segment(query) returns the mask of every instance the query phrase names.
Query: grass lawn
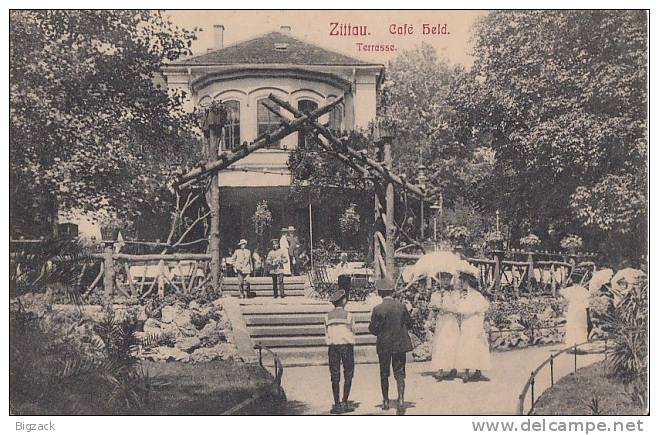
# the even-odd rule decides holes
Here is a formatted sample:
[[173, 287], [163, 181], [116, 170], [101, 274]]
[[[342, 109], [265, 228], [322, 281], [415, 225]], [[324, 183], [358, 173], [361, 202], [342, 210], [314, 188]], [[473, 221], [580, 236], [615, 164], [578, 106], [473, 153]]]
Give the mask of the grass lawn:
[[[545, 391], [536, 404], [533, 415], [647, 415], [646, 411], [632, 403], [630, 397], [626, 394], [624, 384], [607, 377], [605, 362], [599, 362], [587, 367], [577, 370], [576, 374], [564, 377], [551, 388]], [[593, 402], [594, 398], [597, 402], [596, 406]]]
[[[217, 415], [252, 395], [260, 387], [265, 386], [272, 382], [272, 376], [265, 370], [258, 365], [247, 365], [239, 362], [227, 361], [215, 361], [207, 363], [193, 364], [175, 362], [143, 362], [143, 367], [148, 373], [155, 385], [148, 404], [139, 412], [143, 414], [170, 415]], [[267, 413], [267, 410], [254, 410], [255, 413]]]

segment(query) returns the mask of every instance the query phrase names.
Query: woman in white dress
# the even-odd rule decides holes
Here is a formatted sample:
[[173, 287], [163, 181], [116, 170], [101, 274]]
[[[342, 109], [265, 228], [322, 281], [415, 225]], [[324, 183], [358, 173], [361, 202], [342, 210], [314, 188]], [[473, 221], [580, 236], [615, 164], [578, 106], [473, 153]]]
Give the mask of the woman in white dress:
[[584, 287], [577, 285], [560, 290], [561, 295], [567, 300], [567, 303], [565, 344], [570, 345], [579, 344], [587, 341], [588, 336], [587, 317], [587, 310], [589, 303], [589, 291]]
[[482, 371], [490, 370], [491, 366], [489, 343], [484, 326], [485, 313], [489, 310], [489, 302], [480, 292], [474, 289], [471, 281], [476, 280], [475, 274], [471, 269], [460, 272], [457, 286], [460, 290], [456, 310], [461, 317], [460, 328], [460, 336], [456, 353], [456, 366], [466, 371], [462, 382], [470, 382], [489, 379], [482, 375]]
[[[280, 237], [279, 244], [281, 249], [286, 252], [287, 257], [288, 255], [289, 249], [288, 232], [288, 228], [282, 228], [281, 232], [282, 232], [281, 239]], [[284, 265], [284, 276], [290, 276], [291, 274], [290, 258]]]
[[440, 290], [433, 293], [430, 300], [430, 307], [438, 311], [433, 341], [431, 361], [431, 369], [438, 371], [438, 379], [440, 380], [446, 377], [445, 372], [448, 372], [448, 377], [454, 377], [458, 374], [455, 362], [456, 351], [460, 334], [457, 314], [455, 313], [457, 300], [459, 296], [459, 293], [451, 289], [451, 274], [442, 273], [440, 276]]

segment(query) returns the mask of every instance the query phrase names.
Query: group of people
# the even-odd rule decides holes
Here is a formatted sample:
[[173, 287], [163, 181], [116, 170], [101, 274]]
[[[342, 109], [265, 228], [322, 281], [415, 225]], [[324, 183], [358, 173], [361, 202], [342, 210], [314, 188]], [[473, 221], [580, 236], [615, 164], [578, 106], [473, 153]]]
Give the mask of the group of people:
[[[439, 288], [431, 297], [430, 306], [438, 312], [433, 345], [431, 367], [437, 371], [437, 379], [456, 378], [459, 372], [463, 372], [462, 382], [488, 381], [482, 372], [490, 369], [490, 353], [484, 322], [484, 316], [489, 307], [488, 301], [478, 290], [477, 270], [465, 261], [457, 259], [451, 268], [451, 272], [436, 274], [440, 283]], [[399, 414], [405, 413], [405, 378], [406, 356], [413, 348], [409, 333], [412, 327], [413, 321], [407, 306], [393, 298], [395, 286], [391, 280], [383, 279], [374, 283], [382, 302], [373, 308], [368, 331], [377, 337], [376, 348], [379, 361], [380, 381], [383, 411], [390, 409], [389, 380], [392, 370], [397, 388], [396, 409]], [[345, 308], [348, 299], [345, 291], [341, 288], [329, 297], [335, 308], [325, 317], [325, 327], [331, 383], [334, 402], [331, 413], [339, 414], [352, 411], [349, 400], [354, 372], [354, 321], [352, 315]], [[340, 392], [340, 369], [342, 365], [344, 372], [344, 387], [342, 396]]]
[[265, 264], [261, 266], [261, 259], [255, 251], [253, 255], [247, 247], [247, 239], [241, 239], [231, 258], [231, 262], [238, 279], [240, 298], [244, 299], [249, 297], [249, 278], [257, 269], [264, 268], [266, 273], [271, 276], [273, 284], [273, 298], [285, 298], [284, 285], [284, 276], [297, 275], [298, 271], [299, 240], [294, 227], [290, 226], [281, 230], [282, 234], [280, 238], [271, 240], [271, 248], [266, 257]]
[[[376, 346], [379, 361], [380, 383], [383, 401], [382, 410], [390, 410], [389, 387], [389, 379], [392, 369], [397, 386], [397, 394], [396, 405], [398, 413], [404, 413], [405, 376], [406, 356], [413, 348], [409, 333], [412, 326], [412, 319], [406, 305], [392, 298], [395, 286], [391, 280], [383, 279], [375, 282], [376, 288], [383, 301], [373, 309], [368, 330], [377, 337]], [[354, 372], [354, 360], [355, 328], [353, 316], [345, 308], [348, 299], [344, 290], [340, 289], [331, 295], [330, 300], [335, 307], [325, 316], [325, 326], [331, 384], [334, 402], [331, 413], [338, 414], [352, 411], [349, 398]], [[343, 366], [344, 380], [343, 395], [340, 394], [340, 376], [341, 366]]]
[[440, 275], [440, 289], [431, 295], [430, 305], [437, 313], [437, 317], [433, 341], [431, 367], [438, 372], [436, 378], [440, 380], [457, 378], [459, 372], [463, 373], [462, 382], [483, 381], [487, 379], [482, 372], [490, 369], [490, 359], [489, 344], [484, 325], [485, 314], [489, 308], [489, 302], [477, 289], [478, 283], [474, 268], [466, 264], [455, 276], [445, 272]]

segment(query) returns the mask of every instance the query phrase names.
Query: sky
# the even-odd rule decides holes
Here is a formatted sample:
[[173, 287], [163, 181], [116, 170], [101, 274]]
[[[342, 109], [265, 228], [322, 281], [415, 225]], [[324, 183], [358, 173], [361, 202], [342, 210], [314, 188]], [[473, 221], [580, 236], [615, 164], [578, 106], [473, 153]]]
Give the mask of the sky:
[[[412, 49], [424, 42], [432, 45], [452, 62], [470, 67], [472, 60], [470, 53], [470, 29], [475, 20], [486, 11], [375, 11], [371, 10], [359, 11], [289, 11], [268, 10], [264, 11], [239, 11], [177, 10], [168, 12], [176, 25], [190, 29], [198, 27], [203, 29], [191, 48], [195, 54], [205, 53], [213, 44], [213, 24], [224, 24], [224, 46], [290, 25], [291, 35], [321, 46], [368, 62], [385, 64], [401, 50]], [[342, 29], [356, 27], [367, 34], [342, 36]], [[389, 51], [366, 50], [368, 45], [387, 46]], [[425, 23], [430, 31], [435, 28], [438, 34], [423, 34]], [[339, 35], [329, 35], [333, 32]]]

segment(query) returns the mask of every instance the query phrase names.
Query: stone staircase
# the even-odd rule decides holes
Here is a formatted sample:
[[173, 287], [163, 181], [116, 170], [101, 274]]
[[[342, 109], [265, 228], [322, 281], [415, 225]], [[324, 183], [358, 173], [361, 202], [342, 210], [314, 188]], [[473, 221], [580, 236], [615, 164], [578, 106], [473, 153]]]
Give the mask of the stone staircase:
[[[273, 294], [272, 289], [272, 280], [270, 276], [264, 277], [249, 277], [250, 289], [253, 298], [268, 298], [272, 299]], [[297, 297], [304, 296], [307, 285], [307, 281], [306, 276], [295, 276], [293, 277], [285, 277], [284, 288], [287, 297]], [[223, 279], [222, 286], [224, 293], [233, 296], [239, 296], [238, 278], [234, 277], [227, 277]]]
[[[325, 342], [324, 315], [333, 308], [329, 302], [304, 297], [306, 284], [305, 277], [288, 277], [285, 282], [287, 298], [281, 299], [272, 299], [271, 281], [266, 282], [261, 278], [252, 279], [252, 292], [256, 293], [254, 298], [243, 300], [236, 300], [240, 310], [242, 323], [241, 327], [246, 331], [252, 341], [251, 345], [262, 344], [276, 353], [285, 366], [327, 365], [327, 346]], [[354, 315], [356, 331], [355, 359], [357, 363], [377, 362], [377, 355], [375, 349], [375, 337], [368, 332], [368, 326], [370, 321], [371, 307], [363, 303], [350, 302], [346, 308]], [[224, 291], [236, 296], [239, 294], [236, 279], [235, 284], [225, 284]], [[264, 352], [264, 360], [268, 358]]]

